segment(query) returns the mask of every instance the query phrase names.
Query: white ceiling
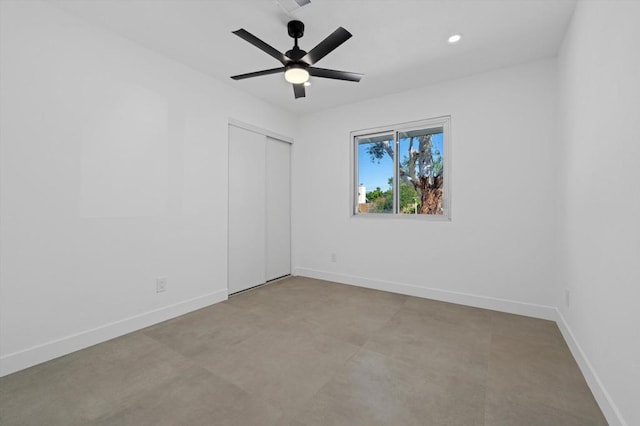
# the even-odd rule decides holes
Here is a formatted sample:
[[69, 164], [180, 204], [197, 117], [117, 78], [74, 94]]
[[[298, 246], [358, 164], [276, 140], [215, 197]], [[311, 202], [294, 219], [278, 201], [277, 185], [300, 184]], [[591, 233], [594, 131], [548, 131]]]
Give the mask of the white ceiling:
[[[72, 13], [269, 102], [297, 114], [307, 113], [484, 71], [556, 55], [575, 5], [575, 0], [316, 0], [288, 17], [274, 0], [52, 0], [58, 5]], [[360, 83], [314, 78], [305, 98], [294, 99], [292, 89], [279, 74], [238, 81], [231, 80], [229, 76], [280, 66], [279, 62], [230, 32], [242, 27], [284, 53], [292, 47], [294, 41], [287, 35], [286, 22], [292, 18], [302, 20], [307, 28], [299, 46], [308, 51], [341, 25], [352, 33], [353, 37], [318, 63], [318, 67], [365, 73]], [[462, 33], [463, 40], [450, 46], [446, 40], [453, 33]]]

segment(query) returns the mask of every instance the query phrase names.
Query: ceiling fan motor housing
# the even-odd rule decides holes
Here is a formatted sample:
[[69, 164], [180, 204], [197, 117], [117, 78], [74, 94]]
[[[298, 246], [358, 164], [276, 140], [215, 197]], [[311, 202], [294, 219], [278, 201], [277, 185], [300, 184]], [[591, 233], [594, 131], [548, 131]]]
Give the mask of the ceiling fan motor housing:
[[303, 65], [308, 65], [300, 60], [308, 53], [296, 46], [294, 48], [286, 52], [285, 55], [294, 62]]

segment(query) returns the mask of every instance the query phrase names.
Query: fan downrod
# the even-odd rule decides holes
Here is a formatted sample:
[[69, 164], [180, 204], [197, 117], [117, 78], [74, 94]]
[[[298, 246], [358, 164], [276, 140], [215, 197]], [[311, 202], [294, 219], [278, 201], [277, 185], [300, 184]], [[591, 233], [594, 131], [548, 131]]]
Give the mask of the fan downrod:
[[284, 54], [294, 62], [298, 62], [305, 56], [307, 52], [299, 48], [298, 43], [299, 38], [303, 37], [304, 31], [304, 25], [301, 21], [295, 20], [291, 20], [287, 25], [288, 30], [288, 34], [294, 39], [294, 44], [293, 48]]

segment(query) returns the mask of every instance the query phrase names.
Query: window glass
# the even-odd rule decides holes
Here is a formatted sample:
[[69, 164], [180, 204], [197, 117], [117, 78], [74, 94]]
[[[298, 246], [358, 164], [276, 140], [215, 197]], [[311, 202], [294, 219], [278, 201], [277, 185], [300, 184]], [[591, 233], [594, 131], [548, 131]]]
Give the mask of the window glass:
[[443, 132], [442, 128], [415, 131], [398, 133], [398, 149], [399, 205], [398, 214], [423, 214], [442, 215], [444, 211], [443, 206], [444, 184], [443, 139]]
[[394, 190], [393, 186], [395, 157], [395, 138], [393, 134], [385, 135], [360, 137], [357, 141], [358, 153], [358, 189], [357, 212], [362, 214], [373, 213], [394, 213]]

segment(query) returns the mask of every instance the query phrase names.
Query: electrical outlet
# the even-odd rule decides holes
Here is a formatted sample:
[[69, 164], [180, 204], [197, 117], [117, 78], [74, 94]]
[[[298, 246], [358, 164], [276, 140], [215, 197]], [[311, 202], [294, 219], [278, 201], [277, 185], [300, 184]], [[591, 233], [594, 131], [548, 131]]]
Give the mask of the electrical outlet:
[[571, 296], [570, 290], [569, 289], [565, 289], [565, 304], [568, 308], [570, 306]]
[[331, 253], [331, 261], [332, 263], [336, 263], [337, 261], [337, 255], [334, 251], [334, 253]]
[[156, 291], [157, 293], [164, 292], [167, 290], [167, 278], [165, 277], [158, 277], [156, 280]]

